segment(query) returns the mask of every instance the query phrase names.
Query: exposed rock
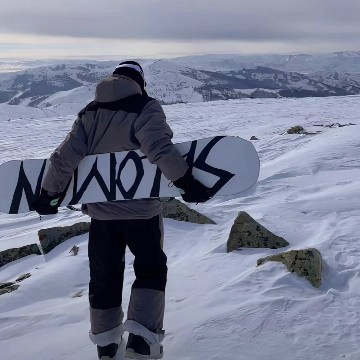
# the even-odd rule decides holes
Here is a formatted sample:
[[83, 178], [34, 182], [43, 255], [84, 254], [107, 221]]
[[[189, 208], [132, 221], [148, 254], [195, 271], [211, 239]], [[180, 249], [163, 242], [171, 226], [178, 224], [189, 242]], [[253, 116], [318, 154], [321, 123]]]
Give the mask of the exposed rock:
[[175, 220], [189, 222], [199, 224], [215, 224], [215, 222], [204, 215], [190, 208], [186, 205], [180, 201], [173, 198], [161, 198], [163, 209], [162, 213], [164, 218], [170, 218]]
[[5, 283], [0, 283], [0, 295], [7, 294], [5, 293], [10, 293], [18, 289], [19, 287], [20, 286], [12, 282], [9, 282]]
[[260, 140], [255, 136], [251, 136], [250, 140]]
[[83, 293], [82, 289], [81, 291], [79, 291], [72, 296], [72, 298], [82, 297]]
[[1, 289], [11, 286], [15, 284], [14, 282], [6, 282], [4, 283], [0, 283], [0, 289]]
[[38, 234], [40, 242], [40, 245], [44, 253], [45, 254], [49, 252], [56, 247], [56, 246], [72, 237], [81, 235], [85, 233], [89, 232], [90, 226], [90, 222], [81, 222], [70, 226], [60, 227], [56, 227], [45, 229], [39, 230]]
[[274, 255], [259, 259], [257, 262], [258, 267], [268, 261], [276, 261], [281, 262], [286, 265], [290, 272], [295, 272], [298, 276], [306, 278], [314, 287], [318, 288], [321, 286], [322, 274], [322, 258], [321, 254], [317, 249], [313, 248], [301, 250], [293, 250]]
[[311, 135], [316, 135], [321, 133], [321, 131], [307, 131], [301, 126], [295, 126], [289, 129], [288, 129], [286, 133], [289, 134], [294, 134]]
[[344, 127], [349, 126], [353, 126], [357, 125], [352, 123], [344, 124], [337, 123], [333, 123], [329, 125], [319, 124], [314, 124], [314, 126], [322, 127], [333, 128]]
[[304, 130], [305, 129], [301, 126], [294, 126], [287, 130], [287, 134], [301, 134]]
[[77, 255], [79, 251], [79, 247], [75, 245], [74, 245], [69, 252], [70, 253], [71, 253], [75, 256]]
[[24, 274], [18, 277], [15, 281], [18, 283], [32, 276], [31, 275], [30, 273], [25, 273], [27, 274]]
[[32, 245], [28, 245], [18, 248], [14, 248], [6, 250], [0, 252], [0, 267], [1, 267], [11, 262], [22, 258], [33, 254], [40, 255], [41, 255], [41, 253], [38, 245], [36, 244], [30, 244]]
[[349, 126], [353, 126], [356, 124], [350, 123], [346, 124], [334, 123], [329, 125], [324, 125], [325, 127], [334, 128]]
[[236, 250], [242, 247], [249, 248], [269, 248], [274, 249], [288, 246], [289, 244], [286, 240], [281, 237], [275, 235], [257, 222], [248, 214], [245, 212], [240, 212], [235, 220], [230, 232], [229, 238], [227, 242], [227, 252], [232, 252], [230, 251]]

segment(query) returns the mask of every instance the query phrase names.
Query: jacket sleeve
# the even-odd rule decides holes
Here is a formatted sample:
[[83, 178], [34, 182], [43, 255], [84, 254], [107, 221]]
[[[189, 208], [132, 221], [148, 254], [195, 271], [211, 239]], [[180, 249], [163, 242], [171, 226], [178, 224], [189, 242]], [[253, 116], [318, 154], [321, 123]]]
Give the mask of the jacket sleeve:
[[147, 157], [150, 162], [156, 164], [169, 181], [175, 181], [184, 175], [188, 168], [188, 166], [186, 162], [174, 145], [171, 140], [173, 135], [172, 131], [167, 123], [165, 114], [161, 106], [158, 101], [155, 100], [148, 103], [141, 114], [136, 120], [134, 126], [134, 134], [140, 145], [140, 149]]
[[87, 138], [80, 118], [78, 117], [74, 123], [72, 129], [68, 134], [63, 142], [55, 149], [50, 158], [50, 165], [43, 182], [42, 187], [46, 190], [52, 192], [60, 192], [64, 191], [75, 170], [79, 163], [87, 154]]

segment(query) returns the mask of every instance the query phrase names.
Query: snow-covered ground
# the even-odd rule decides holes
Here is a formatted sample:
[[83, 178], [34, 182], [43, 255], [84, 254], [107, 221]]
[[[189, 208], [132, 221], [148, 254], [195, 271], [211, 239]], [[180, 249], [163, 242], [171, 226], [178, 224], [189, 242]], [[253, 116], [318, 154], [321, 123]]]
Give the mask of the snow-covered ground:
[[[259, 138], [255, 143], [261, 159], [261, 172], [256, 191], [241, 198], [224, 201], [214, 200], [194, 207], [214, 220], [218, 225], [197, 225], [165, 220], [165, 249], [168, 255], [169, 272], [165, 326], [167, 333], [164, 342], [166, 360], [308, 360], [356, 360], [360, 359], [360, 143], [360, 96], [354, 97], [291, 99], [255, 99], [174, 105], [164, 107], [177, 142], [215, 135], [236, 135], [249, 139], [253, 134]], [[0, 296], [0, 338], [1, 358], [21, 360], [61, 360], [96, 359], [96, 350], [88, 338], [87, 284], [88, 280], [87, 234], [64, 242], [46, 256], [32, 256], [12, 263], [0, 269], [0, 282], [13, 281], [21, 274], [29, 272], [33, 275], [21, 283], [18, 291]], [[323, 285], [317, 290], [304, 279], [287, 272], [284, 265], [272, 262], [256, 268], [257, 259], [282, 250], [248, 249], [226, 254], [226, 243], [233, 221], [239, 211], [246, 211], [266, 227], [290, 242], [289, 249], [314, 247], [320, 250], [325, 261]], [[37, 109], [30, 109], [28, 114], [17, 107], [0, 107], [0, 163], [11, 159], [48, 156], [53, 148], [64, 138], [74, 119], [73, 110], [62, 104], [62, 117]], [[0, 215], [0, 250], [37, 242], [37, 231], [42, 228], [88, 220], [84, 215], [62, 209], [58, 216], [45, 217], [40, 221], [36, 214]], [[126, 310], [132, 280], [132, 255], [127, 254], [124, 305]], [[323, 131], [317, 135], [283, 135], [293, 125], [302, 125], [309, 131]], [[314, 125], [350, 122], [357, 125], [338, 128], [318, 127]], [[75, 243], [80, 247], [79, 255], [74, 257], [68, 252]], [[72, 297], [81, 291], [82, 297]]]

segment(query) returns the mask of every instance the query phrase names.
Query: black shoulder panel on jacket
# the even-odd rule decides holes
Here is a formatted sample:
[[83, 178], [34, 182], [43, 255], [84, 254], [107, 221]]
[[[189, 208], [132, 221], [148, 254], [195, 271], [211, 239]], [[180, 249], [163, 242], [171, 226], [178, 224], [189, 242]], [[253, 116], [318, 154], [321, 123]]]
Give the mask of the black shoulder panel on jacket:
[[78, 116], [80, 119], [83, 116], [88, 109], [89, 107], [93, 106], [93, 104], [97, 102], [94, 101], [92, 101], [86, 105], [83, 109], [79, 111]]
[[146, 104], [154, 99], [150, 97], [138, 94], [115, 101], [111, 102], [99, 102], [93, 101], [89, 103], [86, 107], [79, 112], [78, 116], [80, 117], [85, 114], [86, 111], [96, 111], [99, 109], [104, 109], [114, 111], [124, 111], [128, 113], [132, 113], [141, 114]]

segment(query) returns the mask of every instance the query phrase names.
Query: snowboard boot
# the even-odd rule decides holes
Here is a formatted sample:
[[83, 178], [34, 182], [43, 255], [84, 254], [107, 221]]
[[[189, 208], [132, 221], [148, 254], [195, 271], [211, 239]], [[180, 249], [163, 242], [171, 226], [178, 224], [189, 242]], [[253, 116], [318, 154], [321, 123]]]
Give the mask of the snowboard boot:
[[143, 337], [129, 333], [128, 341], [126, 347], [125, 359], [130, 359], [142, 360], [153, 359], [163, 359], [163, 348], [161, 344], [157, 352], [151, 351], [150, 343], [143, 338]]
[[116, 355], [119, 345], [115, 343], [112, 343], [104, 347], [98, 345], [97, 347], [98, 357], [101, 360], [106, 360], [115, 359]]

